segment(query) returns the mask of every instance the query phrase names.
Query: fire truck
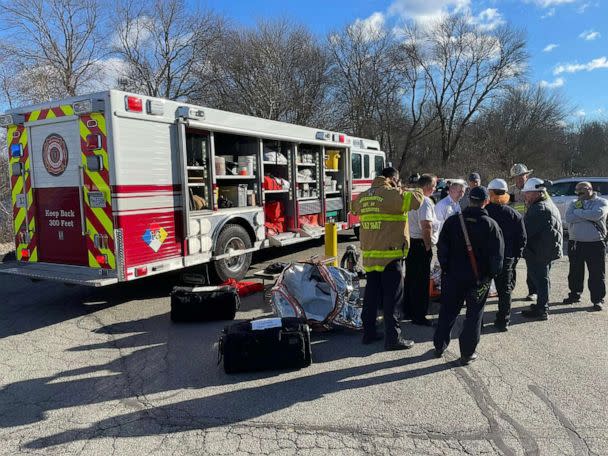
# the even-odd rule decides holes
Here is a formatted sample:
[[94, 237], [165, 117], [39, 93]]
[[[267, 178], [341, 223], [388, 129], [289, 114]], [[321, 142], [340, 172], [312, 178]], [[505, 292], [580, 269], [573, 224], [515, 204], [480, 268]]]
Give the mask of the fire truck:
[[341, 231], [357, 226], [359, 221], [348, 212], [351, 199], [368, 186], [386, 161], [377, 141], [350, 137], [345, 134], [263, 119], [205, 107], [112, 90], [11, 110], [0, 117], [0, 126], [6, 127], [17, 264], [0, 271], [8, 274], [93, 286], [102, 286], [209, 263], [212, 275], [219, 281], [244, 278], [255, 250], [283, 246], [321, 237], [326, 223], [335, 223]]

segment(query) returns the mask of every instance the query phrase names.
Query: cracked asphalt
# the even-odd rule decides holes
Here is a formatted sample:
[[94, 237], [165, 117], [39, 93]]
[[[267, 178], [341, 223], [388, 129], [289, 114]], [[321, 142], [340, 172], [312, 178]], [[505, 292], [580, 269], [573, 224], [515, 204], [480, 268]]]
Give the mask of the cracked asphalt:
[[[255, 373], [227, 376], [217, 364], [217, 338], [225, 322], [174, 324], [169, 320], [169, 292], [177, 277], [158, 277], [101, 289], [67, 286], [50, 282], [33, 282], [0, 274], [0, 454], [110, 454], [317, 455], [333, 454], [424, 455], [608, 455], [608, 311], [592, 312], [587, 293], [581, 305], [552, 305], [549, 322], [529, 322], [522, 319], [525, 265], [519, 265], [513, 323], [508, 333], [494, 333], [492, 323], [497, 308], [495, 299], [487, 305], [479, 360], [466, 368], [458, 365], [458, 340], [454, 340], [442, 360], [432, 356], [432, 329], [403, 324], [405, 334], [417, 342], [413, 349], [403, 352], [383, 352], [381, 344], [361, 346], [359, 333], [343, 330], [313, 335], [313, 366], [299, 371]], [[257, 253], [254, 270], [276, 260], [301, 259], [324, 250], [313, 242], [306, 251], [288, 250]], [[567, 259], [562, 259], [552, 269], [552, 302], [561, 301], [567, 292]], [[244, 299], [237, 318], [246, 319], [270, 313], [259, 294]], [[341, 238], [341, 251], [353, 239]]]

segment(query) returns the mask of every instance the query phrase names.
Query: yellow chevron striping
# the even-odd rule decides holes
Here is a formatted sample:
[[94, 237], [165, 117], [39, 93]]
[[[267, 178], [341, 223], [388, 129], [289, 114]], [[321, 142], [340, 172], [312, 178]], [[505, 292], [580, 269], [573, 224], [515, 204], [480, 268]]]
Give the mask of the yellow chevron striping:
[[37, 121], [41, 113], [41, 110], [35, 110], [37, 111], [32, 111], [29, 118], [29, 122], [32, 122]]
[[107, 203], [110, 204], [111, 202], [111, 196], [108, 184], [101, 177], [98, 172], [91, 172], [85, 169], [87, 175], [98, 189], [102, 192]]
[[14, 205], [16, 204], [16, 198], [18, 194], [22, 193], [23, 189], [24, 181], [23, 177], [18, 177], [16, 182], [12, 190], [12, 194], [11, 194], [13, 206]]
[[25, 219], [25, 216], [26, 212], [24, 208], [20, 208], [14, 220], [14, 232], [16, 236], [19, 232], [21, 227]]
[[100, 208], [90, 208], [95, 215], [106, 231], [107, 235], [111, 238], [113, 238], [113, 225], [112, 221], [108, 218], [107, 214]]
[[29, 262], [37, 262], [37, 247], [34, 247], [33, 251], [30, 253], [30, 257]]
[[66, 116], [73, 115], [74, 113], [72, 105], [61, 105], [60, 108]]
[[99, 268], [101, 267], [95, 258], [93, 254], [89, 251], [88, 250], [89, 265], [90, 267], [95, 268]]
[[97, 122], [97, 125], [102, 134], [105, 136], [107, 135], [106, 130], [105, 118], [103, 114], [99, 113], [91, 113], [91, 118]]

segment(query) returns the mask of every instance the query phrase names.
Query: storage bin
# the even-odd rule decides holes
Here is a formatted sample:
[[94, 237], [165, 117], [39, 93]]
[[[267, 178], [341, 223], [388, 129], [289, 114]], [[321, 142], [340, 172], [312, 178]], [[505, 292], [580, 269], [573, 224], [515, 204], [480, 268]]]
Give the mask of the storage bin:
[[239, 156], [238, 159], [238, 167], [241, 171], [244, 167], [247, 171], [246, 175], [250, 176], [254, 175], [254, 156]]
[[218, 175], [222, 175], [220, 176], [226, 175], [226, 165], [225, 158], [220, 156], [215, 156], [215, 174]]
[[328, 151], [328, 155], [325, 161], [325, 165], [327, 169], [337, 170], [339, 167], [340, 152], [338, 151]]
[[234, 207], [243, 207], [247, 206], [247, 184], [240, 184], [238, 185], [219, 187], [219, 194], [229, 201], [231, 201]]

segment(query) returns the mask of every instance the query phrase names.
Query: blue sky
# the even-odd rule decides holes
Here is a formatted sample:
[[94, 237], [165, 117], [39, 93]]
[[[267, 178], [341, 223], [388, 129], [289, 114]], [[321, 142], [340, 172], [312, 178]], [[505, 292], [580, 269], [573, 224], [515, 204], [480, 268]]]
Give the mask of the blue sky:
[[608, 0], [391, 0], [387, 1], [371, 0], [189, 0], [192, 4], [210, 8], [241, 24], [252, 25], [259, 18], [287, 18], [306, 25], [317, 35], [322, 36], [357, 20], [381, 21], [390, 26], [397, 25], [405, 19], [423, 21], [443, 12], [456, 10], [467, 11], [481, 23], [491, 27], [504, 21], [526, 30], [529, 52], [531, 56], [529, 70], [531, 79], [563, 94], [574, 109], [573, 120], [577, 118], [608, 120]]

